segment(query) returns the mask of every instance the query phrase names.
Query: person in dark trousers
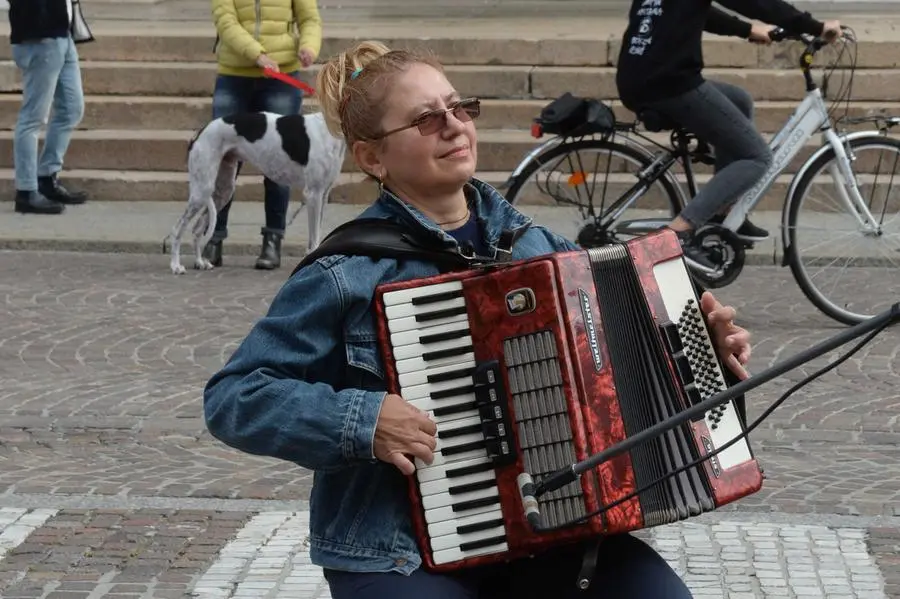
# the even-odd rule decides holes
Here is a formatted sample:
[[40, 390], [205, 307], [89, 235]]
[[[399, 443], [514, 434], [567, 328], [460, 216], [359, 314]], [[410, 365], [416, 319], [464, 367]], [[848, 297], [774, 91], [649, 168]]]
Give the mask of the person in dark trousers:
[[[743, 89], [733, 85], [705, 79], [702, 72], [704, 67], [701, 43], [703, 32], [742, 38], [757, 43], [770, 43], [771, 25], [752, 24], [712, 6], [711, 0], [633, 0], [617, 64], [617, 86], [621, 103], [638, 115], [651, 111], [691, 132], [714, 148], [716, 160], [715, 174], [670, 224], [681, 240], [686, 258], [693, 266], [708, 270], [715, 268], [696, 244], [693, 233], [706, 223], [723, 221], [722, 213], [761, 178], [771, 163], [772, 155], [767, 143], [753, 124], [753, 98]], [[841, 36], [841, 25], [837, 20], [821, 22], [781, 0], [721, 0], [720, 4], [747, 17], [775, 25], [793, 33], [804, 33], [834, 40]], [[736, 234], [746, 240], [764, 240], [770, 234], [747, 219]]]
[[[322, 23], [315, 0], [212, 0], [212, 11], [219, 42], [216, 46], [218, 70], [213, 97], [213, 119], [241, 112], [260, 110], [285, 115], [301, 113], [303, 98], [300, 90], [281, 81], [267, 77], [263, 69], [269, 68], [298, 78], [300, 68], [310, 68], [321, 49]], [[262, 245], [255, 267], [267, 271], [281, 266], [281, 246], [287, 225], [287, 214], [291, 190], [265, 177], [264, 184], [265, 227], [261, 229]], [[204, 251], [204, 256], [216, 267], [222, 266], [223, 242], [227, 237], [231, 201], [219, 211], [214, 232]]]
[[[83, 18], [78, 0], [9, 0], [9, 19], [11, 30], [12, 58], [22, 74], [22, 103], [15, 128], [14, 141], [15, 185], [15, 211], [23, 213], [60, 214], [67, 204], [83, 204], [87, 199], [87, 193], [68, 191], [58, 180], [74, 128], [81, 121], [84, 110], [84, 97], [76, 43], [94, 40]], [[46, 122], [47, 128], [43, 151], [39, 153], [38, 137], [41, 128]]]

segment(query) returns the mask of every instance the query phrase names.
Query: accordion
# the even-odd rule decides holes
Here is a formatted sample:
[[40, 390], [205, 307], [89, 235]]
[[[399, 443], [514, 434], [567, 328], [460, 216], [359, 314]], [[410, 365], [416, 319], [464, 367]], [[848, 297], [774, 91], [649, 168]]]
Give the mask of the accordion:
[[722, 362], [718, 359], [676, 236], [667, 229], [627, 242], [594, 249], [558, 253], [476, 269], [379, 285], [375, 298], [377, 327], [391, 390], [431, 416], [437, 425], [437, 446], [432, 464], [416, 460], [417, 471], [408, 478], [413, 521], [425, 567], [434, 571], [454, 570], [532, 555], [561, 544], [670, 523], [711, 511], [761, 489], [762, 473], [744, 435], [746, 427], [733, 402], [727, 402], [589, 470], [577, 480], [536, 498], [547, 530], [534, 530], [526, 517], [517, 477], [525, 472], [537, 480], [579, 462], [727, 388]]

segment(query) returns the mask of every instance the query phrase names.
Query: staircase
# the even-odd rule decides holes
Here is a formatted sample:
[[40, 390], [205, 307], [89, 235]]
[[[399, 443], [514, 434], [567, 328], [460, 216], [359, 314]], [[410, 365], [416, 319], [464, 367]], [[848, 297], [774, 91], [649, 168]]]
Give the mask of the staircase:
[[[67, 154], [66, 179], [72, 187], [87, 189], [96, 201], [163, 201], [183, 203], [187, 196], [185, 148], [191, 135], [209, 119], [215, 70], [212, 48], [215, 35], [210, 24], [199, 23], [173, 28], [122, 26], [104, 31], [94, 28], [99, 41], [80, 47], [87, 112]], [[484, 101], [479, 127], [479, 176], [494, 184], [502, 183], [522, 158], [538, 142], [529, 133], [531, 119], [550, 100], [565, 91], [611, 100], [620, 119], [633, 118], [615, 102], [614, 63], [618, 52], [620, 24], [616, 21], [590, 31], [541, 35], [495, 25], [489, 35], [445, 28], [437, 33], [424, 27], [371, 27], [364, 36], [381, 39], [394, 47], [428, 47], [444, 61], [449, 78], [462, 94], [480, 96]], [[785, 44], [762, 48], [741, 41], [710, 37], [705, 51], [709, 75], [746, 87], [757, 101], [757, 125], [768, 135], [779, 129], [803, 93], [803, 80], [796, 68], [797, 44]], [[900, 115], [900, 41], [868, 39], [861, 33], [851, 112], [856, 115], [884, 112]], [[11, 199], [14, 187], [12, 130], [20, 101], [18, 72], [10, 60], [10, 45], [3, 44], [0, 51], [0, 198]], [[331, 201], [358, 204], [370, 202], [374, 191], [348, 159]], [[322, 57], [327, 57], [357, 41], [360, 29], [345, 25], [327, 28]], [[238, 195], [239, 201], [261, 201], [263, 191], [258, 174], [247, 168], [242, 175]], [[783, 198], [788, 173], [770, 194], [763, 208], [778, 209]], [[816, 146], [809, 144], [791, 167], [790, 173]], [[304, 80], [314, 85], [317, 66], [303, 73]], [[304, 100], [305, 111], [317, 110], [314, 98]], [[416, 31], [416, 35], [402, 36], [402, 31]]]

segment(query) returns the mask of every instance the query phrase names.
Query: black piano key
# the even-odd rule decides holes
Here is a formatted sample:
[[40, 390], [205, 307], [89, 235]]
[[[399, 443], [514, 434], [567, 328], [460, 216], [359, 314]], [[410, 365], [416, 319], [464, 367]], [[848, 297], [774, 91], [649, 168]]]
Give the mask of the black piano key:
[[493, 470], [495, 466], [490, 462], [473, 465], [447, 470], [446, 474], [448, 478], [453, 478]]
[[493, 519], [482, 522], [460, 526], [456, 530], [457, 534], [471, 534], [482, 530], [486, 530], [504, 525], [504, 522], [502, 518], [496, 518], [498, 519]]
[[486, 480], [484, 481], [475, 482], [448, 487], [448, 492], [450, 495], [459, 494], [497, 487], [497, 482], [494, 480]]
[[411, 303], [414, 305], [422, 305], [459, 298], [463, 296], [463, 290], [460, 289], [432, 294], [428, 295], [424, 295], [412, 298]]
[[435, 400], [449, 398], [467, 394], [474, 393], [475, 389], [473, 385], [465, 385], [442, 390], [436, 391], [429, 394], [430, 398]]
[[428, 352], [424, 352], [422, 355], [423, 360], [426, 361], [435, 360], [443, 358], [466, 354], [474, 351], [472, 344], [463, 346]]
[[500, 500], [498, 495], [493, 497], [488, 497], [458, 502], [460, 503], [451, 504], [452, 511], [457, 512], [461, 512], [470, 510], [499, 504]]
[[486, 539], [464, 543], [460, 544], [460, 551], [464, 552], [471, 551], [503, 543], [507, 540], [505, 535], [499, 535], [501, 536], [491, 537]]
[[484, 440], [480, 440], [462, 444], [454, 447], [444, 448], [441, 449], [441, 453], [446, 456], [451, 455], [468, 452], [469, 451], [485, 448], [486, 444]]
[[434, 409], [433, 412], [436, 417], [440, 417], [465, 412], [477, 410], [479, 406], [474, 402], [466, 402], [468, 403], [457, 404], [457, 405], [438, 408]]
[[462, 329], [458, 330], [424, 335], [419, 338], [419, 343], [423, 345], [460, 338], [469, 335], [470, 331], [466, 329]]
[[426, 379], [428, 383], [435, 383], [453, 380], [470, 376], [474, 373], [476, 367], [468, 367], [466, 368], [456, 369], [436, 374], [428, 375]]
[[482, 427], [480, 423], [471, 425], [441, 431], [441, 430], [438, 431], [437, 436], [444, 439], [460, 436], [482, 432]]
[[467, 314], [467, 309], [464, 305], [459, 307], [449, 308], [426, 313], [418, 314], [415, 317], [416, 322], [424, 322], [459, 315], [463, 315]]

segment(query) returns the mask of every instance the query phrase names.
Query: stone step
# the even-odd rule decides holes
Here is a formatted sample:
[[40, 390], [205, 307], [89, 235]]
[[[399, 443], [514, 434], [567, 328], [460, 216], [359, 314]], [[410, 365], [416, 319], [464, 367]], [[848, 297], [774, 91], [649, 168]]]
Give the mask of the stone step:
[[[166, 202], [184, 204], [188, 196], [188, 186], [185, 174], [180, 172], [87, 170], [76, 169], [64, 171], [64, 184], [74, 189], [83, 189], [89, 193], [93, 201], [110, 202]], [[343, 173], [334, 188], [329, 202], [339, 204], [367, 204], [376, 197], [377, 186], [359, 173]], [[264, 193], [261, 176], [241, 175], [238, 180], [236, 195], [238, 202], [262, 202]], [[790, 175], [782, 175], [777, 178], [770, 191], [756, 209], [781, 211], [791, 181]], [[627, 191], [633, 184], [633, 178], [622, 175], [611, 175], [608, 185], [607, 198], [617, 197]], [[12, 169], [0, 169], [0, 198], [5, 202], [13, 197], [15, 189]], [[537, 191], [532, 185], [521, 199], [522, 204], [551, 206], [555, 205], [553, 199]], [[509, 176], [507, 172], [480, 171], [477, 176], [502, 191]], [[655, 209], [665, 208], [667, 204], [657, 201], [654, 195], [654, 201], [641, 200], [640, 208]], [[710, 175], [698, 175], [697, 180], [701, 188], [709, 179]], [[296, 203], [300, 197], [298, 189], [292, 192], [292, 204]]]
[[[614, 67], [568, 67], [500, 65], [450, 65], [446, 69], [447, 76], [461, 94], [490, 98], [552, 99], [564, 92], [607, 99], [617, 99]], [[139, 63], [84, 61], [81, 65], [85, 93], [90, 95], [209, 96], [214, 88], [216, 66], [212, 63], [188, 62], [143, 62]], [[706, 70], [706, 76], [744, 87], [757, 101], [800, 100], [804, 93], [803, 79], [797, 70], [743, 69], [711, 69]], [[900, 69], [857, 70], [854, 80], [852, 99], [858, 101], [897, 101], [896, 91], [900, 86]], [[0, 93], [21, 91], [20, 73], [13, 63], [7, 61], [0, 63]], [[314, 87], [319, 65], [301, 72], [300, 78]], [[821, 73], [816, 73], [817, 80], [821, 80]]]
[[[211, 119], [211, 97], [135, 96], [112, 96], [92, 95], [86, 97], [84, 117], [79, 129], [136, 130], [178, 129], [197, 130]], [[529, 130], [532, 120], [549, 101], [545, 99], [485, 99], [482, 104], [482, 112], [477, 124], [480, 130], [507, 129]], [[755, 104], [755, 116], [757, 127], [765, 133], [773, 133], [782, 127], [796, 107], [796, 103], [789, 101], [760, 101]], [[853, 102], [849, 107], [849, 116], [858, 117], [879, 114], [900, 115], [900, 102]], [[17, 94], [0, 94], [0, 130], [14, 129], [22, 97]], [[611, 101], [618, 120], [631, 121], [635, 116], [617, 101]], [[316, 97], [304, 99], [304, 112], [319, 111]], [[867, 124], [859, 124], [849, 128], [858, 129], [871, 126]]]
[[[9, 202], [0, 202], [0, 250], [28, 250], [127, 253], [141, 253], [156, 256], [154, 269], [147, 271], [146, 276], [169, 276], [170, 242], [165, 240], [184, 209], [177, 203], [150, 201], [135, 203], [96, 201], [68, 208], [63, 215], [54, 216], [14, 214]], [[241, 268], [238, 256], [257, 256], [260, 248], [260, 229], [264, 221], [262, 205], [236, 201], [230, 212], [228, 239], [224, 243], [224, 268]], [[773, 257], [779, 245], [780, 211], [755, 211], [752, 220], [771, 231], [771, 238], [748, 252], [748, 264], [779, 264], [781, 259]], [[286, 276], [304, 254], [308, 235], [307, 217], [304, 210], [298, 213], [295, 220], [288, 226], [282, 249], [282, 268]], [[571, 239], [577, 231], [569, 210], [542, 206], [522, 206], [521, 211], [543, 225]], [[323, 235], [356, 216], [365, 209], [366, 204], [336, 204], [326, 207], [322, 231]], [[182, 263], [188, 270], [187, 276], [215, 276], [215, 272], [205, 273], [192, 270], [192, 239], [189, 233], [182, 240]], [[289, 215], [296, 210], [292, 204]]]
[[[394, 30], [381, 24], [369, 28], [371, 32], [364, 36], [358, 35], [359, 27], [338, 23], [327, 28], [320, 55], [325, 59], [364, 39], [378, 39], [395, 48], [424, 49], [434, 53], [445, 65], [493, 65], [610, 66], [615, 64], [621, 43], [621, 26], [564, 32], [545, 31], [540, 34], [529, 31], [516, 35], [515, 27], [471, 30], [467, 28], [440, 27], [436, 30], [426, 27], [416, 35], [409, 35], [409, 27]], [[172, 62], [214, 62], [215, 32], [210, 23], [186, 29], [155, 29], [118, 27], [107, 31], [101, 26], [96, 29], [97, 42], [80, 46], [79, 53], [83, 61]], [[707, 35], [704, 41], [704, 58], [707, 67], [794, 68], [799, 55], [797, 43], [791, 42], [760, 47], [738, 39]], [[858, 30], [857, 65], [860, 69], [900, 67], [900, 43], [895, 36], [874, 35]], [[0, 60], [11, 60], [11, 46], [0, 44]], [[0, 27], [0, 32], [7, 35], [8, 27]]]
[[[192, 130], [103, 130], [75, 131], [66, 158], [66, 168], [120, 171], [164, 171], [181, 172], [186, 170], [187, 143], [193, 135]], [[481, 129], [478, 135], [478, 170], [511, 173], [524, 157], [543, 140], [534, 140], [527, 131]], [[13, 131], [0, 131], [0, 168], [14, 168], [13, 138]], [[784, 173], [792, 174], [821, 144], [819, 137], [813, 137], [801, 149]], [[359, 172], [348, 153], [343, 166], [344, 172]], [[856, 165], [860, 172], [868, 172], [876, 164], [861, 160]], [[668, 135], [664, 133], [646, 135], [658, 143], [667, 144]], [[710, 172], [712, 167], [697, 163], [693, 169], [699, 173]], [[248, 164], [245, 174], [259, 174], [258, 170]], [[605, 161], [602, 156], [596, 172], [605, 171]], [[641, 141], [650, 148], [649, 142]]]

